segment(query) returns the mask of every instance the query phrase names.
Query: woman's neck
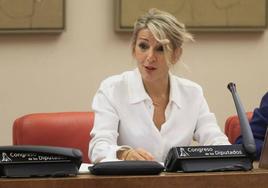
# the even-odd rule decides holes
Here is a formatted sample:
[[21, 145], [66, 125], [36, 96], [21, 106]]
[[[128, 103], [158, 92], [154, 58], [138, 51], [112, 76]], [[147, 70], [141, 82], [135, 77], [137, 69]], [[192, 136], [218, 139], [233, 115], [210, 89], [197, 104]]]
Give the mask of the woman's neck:
[[152, 103], [154, 107], [153, 117], [153, 121], [158, 130], [161, 130], [161, 128], [165, 121], [166, 121], [165, 112], [167, 106], [169, 101], [169, 93], [170, 87], [168, 75], [166, 79], [163, 79], [156, 82], [144, 82], [144, 85], [146, 90], [152, 101]]
[[145, 89], [148, 94], [152, 99], [155, 98], [164, 98], [168, 99], [169, 97], [170, 84], [169, 83], [169, 77], [165, 78], [167, 79], [163, 79], [159, 81], [155, 82], [149, 82], [143, 81]]

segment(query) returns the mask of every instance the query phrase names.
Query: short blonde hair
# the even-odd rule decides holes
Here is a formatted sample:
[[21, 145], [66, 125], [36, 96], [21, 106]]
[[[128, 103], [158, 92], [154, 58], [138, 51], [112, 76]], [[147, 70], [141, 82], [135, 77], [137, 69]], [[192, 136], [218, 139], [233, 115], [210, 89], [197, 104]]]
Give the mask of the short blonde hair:
[[167, 61], [171, 62], [172, 55], [176, 49], [181, 47], [184, 42], [189, 40], [193, 41], [193, 36], [188, 32], [187, 32], [185, 27], [183, 23], [181, 23], [172, 15], [166, 12], [153, 8], [136, 20], [136, 21], [134, 25], [134, 29], [131, 42], [132, 52], [134, 52], [138, 34], [140, 30], [145, 29], [149, 29], [150, 31], [153, 35], [156, 40], [163, 45], [164, 49], [165, 56]]

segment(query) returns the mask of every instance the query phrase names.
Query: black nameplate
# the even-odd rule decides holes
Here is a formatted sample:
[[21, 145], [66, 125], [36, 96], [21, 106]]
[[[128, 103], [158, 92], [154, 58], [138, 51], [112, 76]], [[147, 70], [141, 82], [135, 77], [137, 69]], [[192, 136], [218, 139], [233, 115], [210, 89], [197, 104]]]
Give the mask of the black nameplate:
[[54, 154], [55, 155], [35, 152], [31, 152], [19, 151], [20, 152], [14, 151], [4, 151], [0, 153], [1, 157], [2, 155], [1, 162], [2, 163], [24, 163], [43, 162], [48, 162], [65, 161], [69, 161], [71, 160], [66, 157], [62, 156]]
[[76, 175], [78, 174], [78, 170], [82, 162], [82, 153], [80, 150], [72, 148], [53, 147], [47, 146], [0, 146], [0, 175], [6, 177], [24, 177], [57, 176], [63, 176]]
[[252, 169], [252, 162], [242, 145], [219, 145], [215, 146], [199, 146], [179, 147], [175, 147], [171, 148], [167, 156], [165, 161], [165, 165], [166, 171], [171, 172], [181, 171], [186, 172], [191, 172], [214, 171], [223, 171], [244, 170], [248, 170]]
[[177, 158], [184, 159], [203, 158], [207, 158], [207, 157], [211, 158], [215, 158], [238, 157], [244, 157], [247, 155], [244, 148], [239, 145], [221, 145], [219, 146], [201, 146], [203, 147], [197, 146], [181, 147], [177, 147], [173, 148], [173, 149], [176, 154]]

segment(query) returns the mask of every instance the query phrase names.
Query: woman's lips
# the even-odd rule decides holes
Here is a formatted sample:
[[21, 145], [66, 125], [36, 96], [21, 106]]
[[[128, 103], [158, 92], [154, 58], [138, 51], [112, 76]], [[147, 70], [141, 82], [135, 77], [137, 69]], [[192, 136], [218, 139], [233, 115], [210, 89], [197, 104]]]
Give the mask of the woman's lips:
[[145, 66], [145, 69], [149, 71], [153, 71], [157, 69], [156, 68], [151, 66]]

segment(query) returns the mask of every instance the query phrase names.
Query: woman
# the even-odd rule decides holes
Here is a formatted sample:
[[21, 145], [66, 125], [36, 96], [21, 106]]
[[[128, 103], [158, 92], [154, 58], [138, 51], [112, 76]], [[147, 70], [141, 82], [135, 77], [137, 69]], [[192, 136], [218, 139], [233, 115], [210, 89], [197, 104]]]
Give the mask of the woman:
[[[257, 158], [255, 159], [259, 160], [260, 158], [261, 153], [263, 144], [265, 137], [266, 132], [268, 124], [268, 91], [262, 98], [259, 108], [257, 108], [254, 110], [252, 118], [250, 122], [250, 126], [252, 130], [256, 145], [257, 154], [256, 156]], [[236, 140], [236, 144], [242, 144], [243, 142], [242, 136], [241, 136]]]
[[95, 113], [95, 118], [94, 127], [91, 133], [92, 138], [89, 148], [89, 157], [93, 163], [105, 160], [155, 160], [163, 162], [170, 148], [174, 146], [187, 146], [191, 144], [193, 139], [197, 141], [202, 145], [221, 144], [229, 144], [227, 137], [221, 132], [218, 126], [214, 115], [210, 112], [200, 86], [190, 81], [173, 75], [169, 72], [169, 68], [178, 61], [182, 53], [182, 44], [187, 40], [192, 40], [192, 36], [185, 30], [184, 25], [178, 22], [175, 17], [165, 12], [156, 9], [152, 9], [136, 21], [132, 39], [132, 53], [134, 58], [137, 62], [137, 69], [113, 76], [103, 81], [94, 98], [92, 106]]

